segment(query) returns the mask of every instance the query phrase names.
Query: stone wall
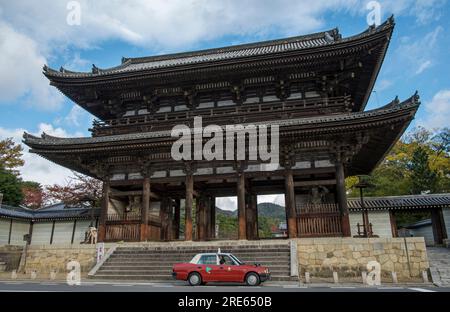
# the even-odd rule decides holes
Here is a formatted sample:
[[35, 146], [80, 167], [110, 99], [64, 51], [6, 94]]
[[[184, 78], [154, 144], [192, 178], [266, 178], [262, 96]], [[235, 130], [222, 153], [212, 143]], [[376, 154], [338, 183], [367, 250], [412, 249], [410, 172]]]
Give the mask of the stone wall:
[[5, 262], [6, 264], [5, 270], [7, 271], [11, 271], [18, 268], [23, 248], [23, 247], [19, 246], [5, 245], [0, 245], [0, 262]]
[[332, 272], [337, 271], [340, 278], [360, 278], [363, 271], [367, 271], [367, 262], [374, 260], [381, 264], [381, 274], [384, 279], [391, 279], [391, 272], [396, 272], [399, 280], [404, 280], [419, 279], [422, 275], [422, 271], [428, 270], [429, 266], [424, 239], [420, 237], [412, 237], [410, 238], [324, 238], [298, 239], [297, 242], [299, 273], [303, 276], [305, 272], [310, 272], [312, 277], [323, 278], [327, 278], [332, 277]]
[[34, 246], [30, 245], [28, 251], [25, 269], [27, 273], [36, 270], [39, 275], [47, 274], [54, 270], [55, 270], [59, 273], [67, 272], [66, 267], [67, 263], [72, 260], [78, 261], [81, 266], [81, 271], [82, 275], [86, 275], [94, 265], [96, 260], [96, 249], [95, 245], [70, 245], [50, 246], [52, 245], [44, 246]]

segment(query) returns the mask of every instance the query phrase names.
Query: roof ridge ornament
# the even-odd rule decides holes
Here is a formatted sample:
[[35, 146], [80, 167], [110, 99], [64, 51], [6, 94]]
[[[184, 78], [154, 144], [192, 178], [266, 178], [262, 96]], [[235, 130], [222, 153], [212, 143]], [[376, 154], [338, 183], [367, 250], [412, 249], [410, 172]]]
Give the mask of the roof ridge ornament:
[[92, 64], [92, 73], [95, 74], [99, 74], [100, 69], [94, 64]]

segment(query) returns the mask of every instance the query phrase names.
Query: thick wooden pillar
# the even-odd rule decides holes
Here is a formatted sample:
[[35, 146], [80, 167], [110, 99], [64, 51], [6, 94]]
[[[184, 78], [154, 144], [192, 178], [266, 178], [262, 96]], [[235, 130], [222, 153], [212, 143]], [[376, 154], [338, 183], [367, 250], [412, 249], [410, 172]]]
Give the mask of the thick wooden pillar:
[[205, 200], [205, 221], [204, 219], [205, 225], [205, 239], [207, 240], [211, 239], [211, 207], [210, 200], [211, 202], [211, 197], [207, 196]]
[[170, 231], [171, 233], [170, 223], [171, 213], [170, 211], [172, 207], [171, 204], [171, 199], [166, 196], [164, 196], [161, 201], [160, 218], [161, 223], [160, 238], [162, 240], [170, 240], [171, 238]]
[[242, 240], [247, 238], [246, 226], [247, 226], [246, 222], [245, 191], [245, 177], [243, 172], [240, 172], [238, 176], [237, 185], [237, 195], [238, 217], [238, 239]]
[[431, 211], [431, 215], [432, 227], [434, 239], [435, 244], [442, 244], [443, 240], [447, 238], [447, 236], [443, 215], [442, 208], [438, 208], [436, 209], [432, 209]]
[[180, 209], [181, 205], [180, 203], [180, 199], [175, 199], [174, 207], [174, 212], [173, 231], [173, 238], [175, 239], [179, 239], [180, 229]]
[[289, 238], [297, 238], [297, 224], [295, 196], [294, 184], [293, 175], [292, 169], [288, 168], [285, 173], [285, 201], [287, 220], [288, 234]]
[[210, 239], [215, 239], [216, 237], [215, 232], [216, 234], [216, 210], [215, 197], [210, 197], [209, 205], [210, 207], [210, 217], [209, 221], [210, 225]]
[[110, 184], [108, 179], [103, 182], [102, 197], [101, 212], [99, 221], [98, 232], [98, 241], [100, 242], [104, 242], [106, 238], [106, 224], [108, 209], [109, 204]]
[[350, 226], [349, 215], [347, 204], [347, 199], [345, 185], [345, 177], [343, 164], [341, 161], [337, 161], [335, 166], [336, 170], [336, 190], [337, 200], [341, 215], [341, 222], [342, 232], [343, 236], [347, 237], [351, 236]]
[[150, 184], [150, 177], [146, 176], [143, 181], [143, 192], [141, 208], [141, 215], [140, 236], [140, 241], [146, 241], [148, 238], [148, 217], [150, 206], [150, 191], [151, 193]]
[[185, 187], [186, 185], [185, 206], [185, 240], [188, 241], [192, 241], [193, 237], [192, 236], [192, 218], [193, 196], [193, 176], [191, 173], [187, 173], [186, 176], [186, 180]]
[[202, 241], [206, 239], [206, 197], [202, 196], [198, 198], [197, 202], [196, 219], [197, 239]]
[[258, 220], [257, 198], [257, 196], [256, 194], [252, 194], [251, 197], [251, 209], [253, 213], [253, 223], [252, 225], [253, 239], [259, 239]]
[[254, 239], [253, 235], [254, 215], [252, 209], [251, 199], [252, 200], [251, 194], [246, 194], [245, 199], [246, 197], [246, 204], [245, 202], [246, 210], [246, 222], [247, 226], [246, 227], [247, 239], [251, 240]]

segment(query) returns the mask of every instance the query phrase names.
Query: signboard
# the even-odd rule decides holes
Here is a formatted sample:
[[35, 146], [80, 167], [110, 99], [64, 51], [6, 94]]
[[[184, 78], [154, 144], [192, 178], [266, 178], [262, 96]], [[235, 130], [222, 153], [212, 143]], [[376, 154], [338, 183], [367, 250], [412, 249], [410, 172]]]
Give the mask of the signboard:
[[104, 256], [105, 250], [104, 243], [97, 243], [96, 249], [97, 253], [97, 263], [99, 263], [102, 259]]

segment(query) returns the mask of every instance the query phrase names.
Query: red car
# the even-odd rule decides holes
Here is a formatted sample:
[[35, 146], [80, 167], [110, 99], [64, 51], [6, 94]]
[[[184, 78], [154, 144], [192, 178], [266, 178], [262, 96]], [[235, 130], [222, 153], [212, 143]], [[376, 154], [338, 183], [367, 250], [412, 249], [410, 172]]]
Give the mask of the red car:
[[209, 282], [232, 282], [245, 283], [250, 286], [256, 286], [270, 278], [270, 273], [268, 268], [257, 264], [246, 264], [242, 262], [236, 257], [229, 253], [206, 253], [198, 254], [188, 263], [174, 264], [172, 275], [177, 280], [188, 281], [191, 286], [195, 286], [205, 284]]

